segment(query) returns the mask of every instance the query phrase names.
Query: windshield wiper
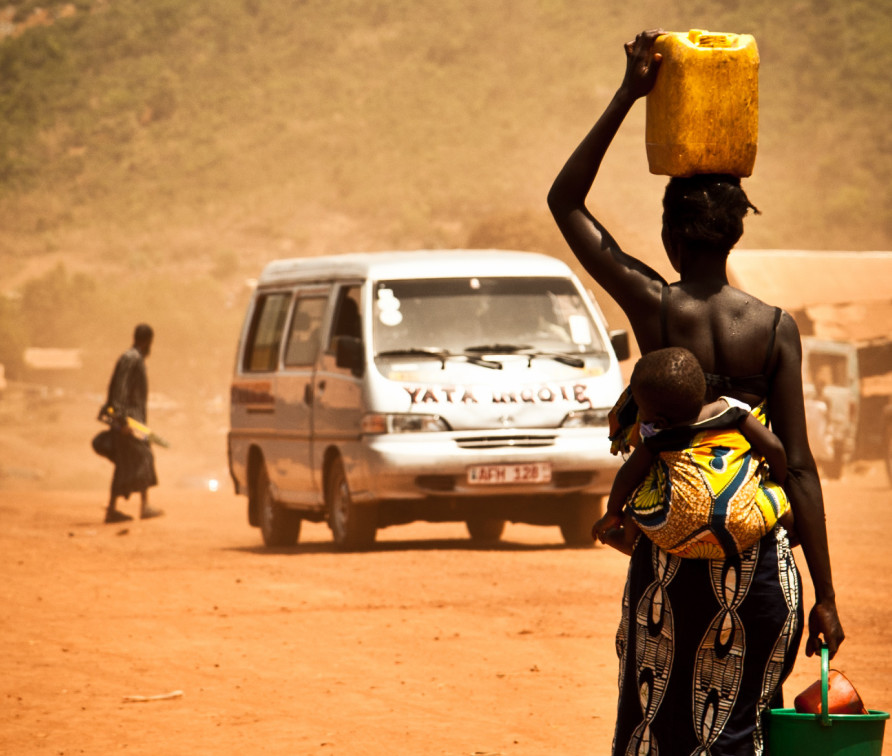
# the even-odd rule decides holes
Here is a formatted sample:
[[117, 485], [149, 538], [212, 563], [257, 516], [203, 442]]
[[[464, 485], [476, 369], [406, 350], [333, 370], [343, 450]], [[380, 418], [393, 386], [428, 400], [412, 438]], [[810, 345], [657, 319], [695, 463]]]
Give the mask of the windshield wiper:
[[395, 349], [382, 351], [376, 353], [375, 357], [418, 356], [428, 356], [437, 358], [443, 360], [450, 355], [448, 352], [430, 348], [405, 348], [401, 349]]
[[491, 344], [486, 344], [467, 347], [464, 351], [470, 353], [513, 354], [532, 349], [532, 345], [519, 345], [500, 343], [495, 343]]
[[547, 357], [572, 367], [582, 368], [585, 364], [583, 359], [576, 356], [558, 352], [550, 352], [537, 350], [529, 345], [518, 345], [496, 343], [485, 345], [479, 345], [466, 348], [465, 352], [494, 354], [498, 353], [505, 354], [516, 354], [528, 357], [530, 367], [533, 359], [537, 357]]
[[447, 359], [456, 358], [463, 358], [468, 362], [475, 365], [492, 369], [503, 369], [503, 365], [498, 362], [486, 359], [469, 354], [448, 352], [447, 350], [441, 350], [430, 348], [406, 348], [402, 349], [386, 350], [376, 354], [377, 357], [420, 356], [432, 357], [440, 360], [442, 369], [445, 369]]
[[576, 356], [563, 353], [551, 352], [535, 352], [530, 354], [530, 365], [534, 357], [547, 357], [566, 365], [578, 368], [583, 368], [585, 365], [585, 361], [581, 358]]

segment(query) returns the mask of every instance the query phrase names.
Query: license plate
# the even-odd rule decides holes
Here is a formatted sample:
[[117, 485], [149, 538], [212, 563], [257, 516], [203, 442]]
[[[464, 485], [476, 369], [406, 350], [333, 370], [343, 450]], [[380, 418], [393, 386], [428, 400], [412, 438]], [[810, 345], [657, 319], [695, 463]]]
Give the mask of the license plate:
[[551, 463], [544, 463], [509, 464], [481, 465], [469, 467], [467, 471], [467, 480], [470, 485], [497, 485], [506, 484], [545, 483], [551, 481]]

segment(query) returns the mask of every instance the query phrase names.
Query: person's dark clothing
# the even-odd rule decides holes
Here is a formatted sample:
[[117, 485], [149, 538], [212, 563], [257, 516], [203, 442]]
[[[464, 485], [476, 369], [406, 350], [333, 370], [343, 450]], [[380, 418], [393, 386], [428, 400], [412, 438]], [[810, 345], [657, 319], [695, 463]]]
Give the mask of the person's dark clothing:
[[126, 418], [130, 417], [142, 423], [147, 423], [148, 380], [143, 355], [133, 346], [118, 358], [108, 389], [106, 408], [114, 409], [112, 426], [114, 441], [113, 461], [115, 465], [111, 491], [112, 495], [128, 498], [131, 493], [141, 491], [157, 484], [153, 453], [148, 441], [138, 439], [121, 431]]
[[137, 348], [132, 347], [121, 355], [116, 364], [109, 384], [106, 405], [114, 409], [115, 416], [123, 422], [123, 417], [130, 417], [142, 423], [147, 423], [148, 381], [144, 358]]

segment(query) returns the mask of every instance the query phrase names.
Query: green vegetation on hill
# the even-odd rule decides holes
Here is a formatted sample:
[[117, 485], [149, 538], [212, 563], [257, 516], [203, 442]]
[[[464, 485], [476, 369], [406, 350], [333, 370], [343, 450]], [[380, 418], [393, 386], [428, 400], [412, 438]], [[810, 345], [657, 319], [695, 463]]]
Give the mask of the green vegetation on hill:
[[[622, 43], [643, 27], [698, 28], [755, 34], [760, 50], [760, 151], [747, 191], [764, 214], [749, 221], [743, 247], [882, 249], [892, 248], [890, 110], [892, 103], [892, 4], [862, 0], [777, 3], [773, 0], [615, 3], [611, 0], [411, 0], [78, 0], [39, 4], [54, 23], [33, 26], [0, 42], [0, 262], [19, 293], [26, 280], [49, 275], [62, 260], [69, 276], [88, 275], [99, 291], [127, 295], [124, 318], [105, 317], [116, 297], [94, 297], [91, 312], [103, 322], [99, 329], [68, 321], [71, 338], [127, 340], [137, 311], [170, 332], [182, 326], [176, 304], [191, 302], [190, 337], [177, 337], [177, 347], [213, 349], [227, 369], [240, 314], [213, 319], [225, 302], [242, 302], [243, 281], [273, 257], [369, 249], [502, 245], [568, 256], [543, 203], [551, 178], [618, 85], [623, 68]], [[608, 157], [592, 200], [618, 239], [659, 267], [659, 201], [664, 180], [646, 173], [642, 106], [633, 113]], [[64, 305], [38, 313], [15, 306], [0, 308], [0, 326], [30, 342], [59, 329], [51, 320], [66, 317]], [[38, 2], [13, 2], [16, 24], [28, 23]]]

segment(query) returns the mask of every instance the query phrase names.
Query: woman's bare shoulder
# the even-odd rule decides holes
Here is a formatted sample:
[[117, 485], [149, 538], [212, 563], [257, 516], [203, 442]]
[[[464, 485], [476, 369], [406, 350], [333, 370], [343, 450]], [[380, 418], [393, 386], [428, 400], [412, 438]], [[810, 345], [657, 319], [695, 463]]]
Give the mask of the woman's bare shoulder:
[[791, 350], [796, 356], [801, 358], [801, 337], [798, 325], [792, 316], [786, 311], [781, 309], [779, 318], [776, 329], [776, 338], [779, 345], [783, 348]]
[[729, 301], [733, 301], [743, 306], [754, 308], [770, 310], [774, 310], [775, 306], [746, 291], [730, 285], [723, 287], [722, 293], [726, 296]]
[[[784, 312], [781, 308], [765, 301], [743, 290], [728, 286], [723, 289], [721, 296], [711, 300], [711, 309], [713, 314], [725, 317], [744, 324], [746, 329], [753, 329], [760, 333], [779, 328]], [[787, 316], [786, 320], [793, 320]]]

